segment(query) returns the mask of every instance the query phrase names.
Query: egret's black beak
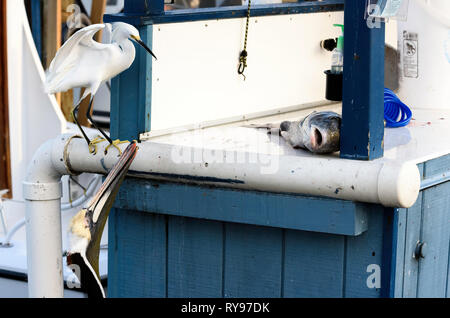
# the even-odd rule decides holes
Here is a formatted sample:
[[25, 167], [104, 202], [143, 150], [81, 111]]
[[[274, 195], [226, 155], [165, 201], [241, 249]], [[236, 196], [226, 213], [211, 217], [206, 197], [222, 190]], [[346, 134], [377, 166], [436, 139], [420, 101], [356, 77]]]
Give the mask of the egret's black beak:
[[157, 58], [154, 54], [147, 46], [142, 40], [136, 37], [132, 36], [131, 38], [140, 45], [149, 53], [157, 60]]
[[99, 267], [99, 263], [100, 243], [103, 231], [105, 225], [110, 211], [121, 184], [125, 177], [131, 164], [137, 153], [137, 147], [136, 142], [132, 142], [126, 149], [121, 156], [119, 160], [110, 171], [100, 189], [90, 203], [88, 207], [80, 211], [72, 220], [71, 230], [74, 235], [74, 229], [85, 228], [88, 232], [80, 238], [88, 239], [88, 244], [85, 250], [67, 254], [67, 261], [68, 265], [78, 265], [79, 269], [78, 277], [81, 284], [81, 288], [87, 293], [89, 298], [99, 298], [104, 297], [104, 292], [100, 282]]

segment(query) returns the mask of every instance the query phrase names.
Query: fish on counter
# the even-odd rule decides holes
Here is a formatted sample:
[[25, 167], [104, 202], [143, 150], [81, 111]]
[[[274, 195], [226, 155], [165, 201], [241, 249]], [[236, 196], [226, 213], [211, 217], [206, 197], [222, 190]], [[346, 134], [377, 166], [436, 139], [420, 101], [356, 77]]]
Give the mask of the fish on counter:
[[306, 149], [313, 153], [324, 154], [339, 151], [340, 143], [340, 137], [341, 115], [331, 111], [323, 111], [319, 112], [315, 111], [304, 118], [297, 121], [283, 121], [280, 125], [270, 124], [261, 125], [255, 124], [247, 125], [244, 127], [257, 128], [264, 128], [270, 131], [267, 133], [278, 134], [294, 148], [299, 148]]

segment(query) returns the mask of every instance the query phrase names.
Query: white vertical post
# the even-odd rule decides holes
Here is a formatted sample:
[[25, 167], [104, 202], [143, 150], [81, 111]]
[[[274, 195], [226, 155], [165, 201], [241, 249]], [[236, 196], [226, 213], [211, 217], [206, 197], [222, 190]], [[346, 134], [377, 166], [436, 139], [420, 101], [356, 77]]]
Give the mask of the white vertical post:
[[28, 284], [29, 297], [36, 298], [50, 298], [63, 297], [64, 288], [63, 283], [62, 240], [60, 198], [44, 201], [26, 200], [27, 250]]

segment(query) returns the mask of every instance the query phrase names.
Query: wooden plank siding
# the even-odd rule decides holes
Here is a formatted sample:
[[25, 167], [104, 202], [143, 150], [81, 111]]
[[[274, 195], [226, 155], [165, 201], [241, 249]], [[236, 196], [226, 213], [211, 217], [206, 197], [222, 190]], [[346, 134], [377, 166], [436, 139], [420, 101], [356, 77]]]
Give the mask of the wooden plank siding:
[[12, 187], [10, 159], [9, 133], [8, 86], [8, 72], [7, 67], [8, 63], [7, 50], [7, 0], [1, 0], [0, 5], [0, 28], [1, 26], [0, 35], [0, 61], [1, 65], [0, 84], [0, 190], [4, 189], [8, 189], [11, 191], [5, 197], [12, 198], [12, 193], [11, 192]]
[[[199, 187], [192, 185], [183, 185], [145, 180], [128, 179], [119, 193], [110, 221], [109, 296], [116, 297], [140, 296], [149, 297], [449, 297], [450, 213], [450, 182], [445, 179], [440, 183], [421, 191], [415, 205], [408, 209], [387, 209], [377, 205], [364, 205], [367, 229], [358, 235], [342, 235], [325, 232], [333, 230], [326, 226], [320, 231], [305, 230], [295, 219], [307, 219], [309, 214], [301, 214], [302, 208], [308, 207], [310, 216], [321, 215], [322, 211], [333, 209], [329, 202], [313, 206], [306, 197], [298, 196], [295, 208], [288, 204], [289, 196], [276, 197], [269, 193], [257, 193], [239, 190], [204, 188], [201, 200], [186, 189]], [[447, 172], [450, 155], [418, 165], [423, 182]], [[369, 265], [379, 265], [381, 272], [381, 288], [369, 288], [367, 281], [371, 272], [367, 270]], [[418, 260], [412, 257], [418, 240], [426, 243], [425, 257]], [[281, 210], [293, 210], [295, 217], [286, 223], [281, 223], [270, 216], [270, 210], [281, 220], [286, 219]], [[260, 207], [254, 203], [265, 198], [273, 203], [265, 202]], [[256, 211], [260, 214], [259, 222], [254, 216], [246, 219]], [[339, 200], [330, 200], [338, 204]]]
[[223, 222], [115, 208], [110, 215], [109, 231], [109, 276], [108, 289], [109, 297], [381, 297], [381, 290], [368, 288], [366, 281], [369, 275], [366, 268], [371, 264], [378, 264], [383, 269], [383, 208], [372, 208], [369, 213], [369, 229], [362, 234], [354, 237], [229, 222]]
[[[368, 223], [366, 210], [368, 205], [360, 203], [329, 198], [277, 193], [267, 193], [255, 191], [192, 185], [168, 182], [159, 182], [136, 178], [131, 178], [124, 181], [116, 199], [116, 207], [138, 211], [154, 211], [160, 214], [164, 214], [182, 216], [221, 221], [308, 231], [357, 236], [367, 230]], [[168, 197], [175, 198], [167, 201]]]
[[[414, 206], [408, 209], [400, 209], [399, 228], [397, 247], [397, 261], [395, 297], [450, 297], [449, 290], [450, 220], [450, 181], [443, 179], [441, 183], [425, 189], [420, 194]], [[450, 154], [419, 165], [422, 177], [422, 182], [426, 183], [427, 179], [435, 179], [437, 175], [445, 178], [444, 172], [448, 174], [450, 168]], [[424, 242], [426, 246], [424, 258], [415, 259], [413, 255], [418, 241]]]
[[167, 297], [167, 291], [166, 285], [167, 275], [167, 271], [166, 267], [167, 261], [167, 217], [160, 215], [116, 209], [111, 211], [109, 218], [109, 241], [108, 270], [113, 275], [108, 275], [108, 292], [110, 297], [126, 295], [126, 297]]

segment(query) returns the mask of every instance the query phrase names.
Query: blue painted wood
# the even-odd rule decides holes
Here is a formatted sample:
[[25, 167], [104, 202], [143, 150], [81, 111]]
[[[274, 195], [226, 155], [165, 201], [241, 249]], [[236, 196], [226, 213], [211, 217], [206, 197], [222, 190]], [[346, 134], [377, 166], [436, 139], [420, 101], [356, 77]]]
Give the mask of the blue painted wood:
[[343, 297], [345, 250], [345, 237], [334, 235], [301, 231], [285, 230], [284, 253], [283, 297]]
[[223, 257], [223, 225], [219, 222], [180, 217], [170, 217], [168, 228], [168, 297], [222, 297]]
[[[381, 288], [369, 288], [367, 284], [367, 279], [373, 272], [367, 272], [369, 265], [378, 265], [381, 270], [381, 275], [383, 275], [383, 270], [386, 266], [383, 262], [383, 239], [384, 231], [384, 208], [380, 206], [368, 206], [369, 214], [369, 227], [367, 231], [358, 237], [346, 237], [344, 274], [345, 278], [345, 282], [343, 288], [343, 297], [382, 297]], [[383, 281], [383, 276], [381, 276], [381, 287], [386, 286]]]
[[395, 281], [394, 294], [392, 297], [398, 298], [402, 297], [403, 291], [404, 266], [405, 245], [406, 235], [406, 221], [407, 209], [398, 209], [397, 226], [397, 246], [395, 260], [396, 260], [395, 275]]
[[[131, 67], [116, 77], [112, 80], [111, 99], [111, 135], [113, 139], [132, 140], [138, 140], [140, 134], [149, 131], [151, 120], [150, 116], [151, 112], [152, 64], [152, 56], [140, 47], [136, 45], [136, 55], [135, 60]], [[150, 49], [152, 48], [152, 26], [144, 26], [139, 28], [140, 36]]]
[[167, 296], [166, 279], [166, 250], [167, 246], [166, 241], [166, 218], [165, 216], [120, 209], [113, 209], [110, 214], [109, 219], [109, 235], [108, 239], [109, 243], [108, 256], [108, 297], [163, 297]]
[[424, 176], [424, 180], [431, 178], [437, 175], [441, 175], [444, 173], [448, 172], [450, 169], [450, 155], [448, 155], [428, 161], [425, 165]]
[[369, 231], [357, 237], [352, 237], [303, 231], [285, 230], [278, 228], [223, 222], [219, 222], [175, 216], [164, 216], [159, 214], [117, 209], [111, 214], [109, 238], [109, 296], [114, 297], [316, 297], [379, 297], [381, 292], [368, 289], [366, 283], [369, 273], [365, 272], [368, 264], [379, 264], [382, 270], [386, 268], [382, 256], [383, 218], [383, 208], [371, 207], [370, 212], [370, 226]]
[[343, 158], [366, 160], [372, 160], [383, 156], [384, 122], [384, 59], [385, 27], [384, 22], [380, 23], [378, 28], [369, 28], [364, 17], [365, 1], [355, 0], [345, 0], [344, 21], [345, 28], [344, 39], [344, 52], [343, 97], [340, 155]]
[[[448, 260], [447, 277], [447, 284], [446, 297], [449, 298], [450, 298], [450, 252], [448, 256]], [[450, 245], [450, 241], [449, 244]], [[450, 250], [450, 246], [449, 247]]]
[[166, 183], [140, 179], [134, 179], [128, 178], [122, 185], [115, 202], [116, 207], [133, 210], [146, 211], [152, 211], [157, 213], [231, 222], [251, 224], [283, 228], [349, 235], [358, 235], [365, 231], [368, 225], [366, 209], [366, 204], [347, 201], [297, 195], [238, 190], [225, 188], [217, 188], [174, 183]]
[[[395, 281], [395, 290], [394, 297], [415, 297], [417, 289], [417, 261], [412, 257], [416, 243], [420, 238], [420, 230], [422, 203], [422, 193], [419, 193], [419, 196], [414, 205], [408, 209], [399, 209], [397, 237], [396, 269], [395, 272], [396, 276]], [[423, 180], [424, 168], [424, 164], [418, 164], [421, 180]]]
[[[164, 12], [164, 14], [155, 14], [137, 16], [136, 12], [139, 9], [132, 9], [133, 13], [128, 13], [112, 15], [105, 15], [104, 20], [107, 22], [122, 21], [137, 25], [143, 25], [167, 23], [171, 23], [206, 20], [217, 19], [240, 18], [245, 17], [248, 9], [244, 6], [230, 6], [228, 7], [206, 8], [182, 10], [175, 10]], [[261, 16], [291, 14], [297, 14], [321, 12], [342, 11], [344, 8], [344, 0], [324, 0], [321, 2], [305, 2], [261, 5], [254, 5], [251, 11], [251, 17]], [[146, 12], [144, 8], [142, 12]], [[157, 13], [157, 10], [152, 11]]]
[[39, 0], [33, 0], [35, 1], [30, 1], [31, 11], [31, 28], [34, 41], [36, 48], [40, 58], [42, 59], [42, 24], [41, 13], [42, 15], [41, 8], [41, 1]]
[[[417, 282], [417, 263], [413, 261], [411, 247], [415, 246], [414, 239], [419, 240], [420, 231], [420, 219], [422, 203], [422, 194], [421, 192], [413, 207], [409, 209], [398, 209], [397, 230], [397, 249], [395, 259], [395, 284], [393, 297], [399, 298], [403, 297], [405, 288], [409, 291], [405, 294], [411, 293], [415, 295]], [[420, 173], [420, 177], [423, 183], [424, 175], [424, 164], [418, 164], [418, 168]], [[410, 290], [412, 286], [414, 290]]]
[[282, 248], [283, 242], [281, 229], [231, 223], [227, 223], [225, 226], [224, 276], [223, 297], [281, 297], [282, 268]]
[[424, 178], [421, 183], [421, 191], [437, 185], [450, 181], [450, 155], [446, 155], [446, 156], [428, 161], [426, 164], [426, 174]]
[[[427, 243], [425, 257], [419, 260], [417, 297], [445, 297], [447, 288], [450, 233], [450, 182], [447, 183], [436, 186], [427, 190], [423, 194], [422, 224], [421, 233], [421, 241]], [[428, 162], [424, 168], [427, 172]]]
[[420, 193], [418, 198], [413, 207], [407, 209], [406, 224], [406, 229], [407, 229], [403, 261], [404, 272], [403, 285], [403, 292], [402, 297], [407, 298], [416, 297], [417, 295], [418, 262], [413, 256], [416, 245], [420, 238], [421, 217], [422, 211], [422, 197], [423, 193]]
[[383, 258], [382, 260], [383, 264], [382, 268], [381, 279], [382, 286], [381, 287], [380, 296], [386, 298], [390, 297], [391, 299], [395, 294], [395, 289], [396, 259], [398, 239], [398, 229], [399, 213], [398, 209], [385, 208], [383, 214], [384, 219], [383, 226], [383, 250], [382, 254]]
[[145, 0], [127, 0], [124, 4], [124, 12], [127, 14], [133, 14], [137, 15], [148, 14], [153, 14], [158, 15], [164, 13], [164, 0], [153, 0], [149, 1]]

